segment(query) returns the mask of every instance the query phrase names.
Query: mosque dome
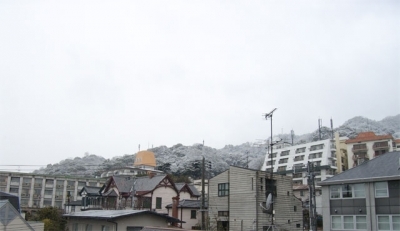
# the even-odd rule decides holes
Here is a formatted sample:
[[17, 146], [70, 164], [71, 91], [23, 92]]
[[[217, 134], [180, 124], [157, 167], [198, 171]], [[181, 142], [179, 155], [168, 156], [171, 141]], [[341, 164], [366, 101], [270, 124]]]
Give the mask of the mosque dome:
[[134, 166], [136, 167], [141, 166], [147, 166], [156, 167], [156, 161], [154, 153], [150, 151], [139, 151], [136, 155], [135, 161], [133, 165]]

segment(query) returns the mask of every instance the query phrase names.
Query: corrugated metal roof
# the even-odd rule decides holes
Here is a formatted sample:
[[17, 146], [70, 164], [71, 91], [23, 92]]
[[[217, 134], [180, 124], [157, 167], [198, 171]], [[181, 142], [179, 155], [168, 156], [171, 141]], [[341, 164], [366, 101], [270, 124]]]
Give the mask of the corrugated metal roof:
[[362, 182], [372, 182], [382, 180], [396, 179], [400, 179], [400, 151], [386, 153], [375, 158], [365, 162], [358, 166], [345, 171], [339, 174], [318, 183], [318, 185], [327, 185], [352, 182]]

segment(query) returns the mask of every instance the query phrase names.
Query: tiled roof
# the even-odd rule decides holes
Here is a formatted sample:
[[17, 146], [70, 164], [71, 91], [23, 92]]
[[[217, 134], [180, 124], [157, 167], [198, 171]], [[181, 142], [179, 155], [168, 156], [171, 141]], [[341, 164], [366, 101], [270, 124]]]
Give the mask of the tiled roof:
[[[180, 200], [179, 203], [178, 207], [181, 208], [197, 208], [197, 209], [201, 208], [201, 205], [202, 201], [200, 200], [191, 200], [183, 199], [185, 200]], [[169, 204], [165, 207], [168, 208], [172, 208], [172, 204]], [[206, 202], [205, 207], [207, 207], [207, 203]]]
[[400, 143], [400, 139], [396, 139], [395, 142], [396, 143]]
[[140, 177], [136, 179], [135, 187], [135, 191], [138, 192], [146, 192], [154, 190], [154, 188], [167, 176], [165, 175], [156, 175], [151, 178], [147, 176], [145, 177]]
[[379, 140], [392, 139], [392, 140], [394, 139], [392, 135], [377, 135], [373, 132], [360, 132], [355, 138], [346, 140], [345, 142], [346, 144], [353, 143], [363, 142]]
[[357, 182], [372, 182], [381, 180], [400, 179], [400, 151], [390, 152], [383, 154], [361, 164], [356, 167], [349, 169], [339, 174], [318, 183], [318, 185], [326, 185], [346, 183]]
[[85, 190], [89, 197], [90, 196], [101, 196], [100, 191], [102, 187], [89, 186], [85, 186], [80, 190], [79, 195], [81, 195], [84, 190]]
[[174, 218], [167, 215], [158, 213], [153, 211], [141, 210], [87, 210], [89, 211], [84, 211], [76, 212], [69, 214], [65, 214], [62, 216], [73, 218], [87, 218], [102, 219], [106, 220], [109, 219], [113, 219], [128, 216], [134, 216], [137, 214], [150, 214], [161, 217], [165, 218], [169, 221], [174, 222], [182, 222], [178, 219]]

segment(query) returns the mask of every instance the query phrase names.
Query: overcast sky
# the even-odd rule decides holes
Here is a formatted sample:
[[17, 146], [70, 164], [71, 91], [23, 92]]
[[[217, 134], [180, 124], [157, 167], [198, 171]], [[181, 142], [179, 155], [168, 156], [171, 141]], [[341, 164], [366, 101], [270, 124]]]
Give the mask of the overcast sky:
[[66, 158], [80, 156], [87, 152], [109, 158], [137, 152], [139, 143], [142, 150], [152, 146], [201, 143], [205, 139], [205, 145], [220, 149], [227, 144], [237, 145], [267, 138], [270, 134], [270, 122], [263, 120], [262, 114], [278, 108], [273, 117], [274, 133], [289, 133], [292, 128], [297, 135], [317, 130], [319, 117], [327, 127], [332, 117], [335, 128], [354, 116], [362, 116], [375, 120], [400, 113], [400, 47], [400, 1], [164, 1], [70, 1], [0, 1], [0, 165], [46, 164], [58, 162]]

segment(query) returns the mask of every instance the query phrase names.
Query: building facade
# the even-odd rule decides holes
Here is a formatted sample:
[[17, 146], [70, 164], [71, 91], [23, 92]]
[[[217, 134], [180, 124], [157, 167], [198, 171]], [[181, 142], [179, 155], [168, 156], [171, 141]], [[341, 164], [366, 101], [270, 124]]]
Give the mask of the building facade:
[[396, 145], [395, 140], [392, 135], [377, 135], [373, 132], [363, 132], [358, 134], [356, 138], [346, 140], [348, 157], [349, 168], [355, 167], [364, 162], [372, 159], [387, 152], [396, 151]]
[[84, 186], [100, 186], [104, 184], [105, 180], [100, 178], [78, 178], [62, 176], [57, 176], [41, 175], [28, 173], [4, 172], [0, 172], [0, 191], [2, 191], [19, 197], [21, 209], [23, 211], [27, 211], [44, 207], [51, 206], [63, 209], [68, 200], [72, 201], [75, 200], [82, 200], [78, 193]]
[[400, 151], [386, 153], [326, 180], [320, 183], [322, 190], [323, 226], [325, 230], [400, 230]]
[[[293, 196], [292, 181], [291, 177], [280, 175], [274, 175], [272, 180], [268, 177], [271, 175], [263, 171], [242, 168], [231, 166], [228, 170], [216, 176], [209, 181], [209, 205], [208, 210], [210, 222], [210, 229], [221, 230], [266, 230], [272, 223], [272, 211], [274, 214], [274, 224], [282, 230], [303, 230], [302, 211], [302, 204], [300, 200]], [[270, 202], [266, 196], [267, 191], [274, 191], [273, 207], [273, 211], [268, 209], [271, 209]]]
[[[266, 155], [264, 163], [262, 167], [262, 171], [271, 171], [273, 165], [273, 171], [279, 174], [290, 176], [293, 178], [293, 185], [307, 185], [307, 178], [305, 177], [307, 173], [307, 162], [313, 162], [315, 167], [316, 181], [318, 182], [324, 180], [336, 174], [337, 168], [337, 154], [338, 154], [341, 159], [341, 154], [337, 152], [335, 140], [328, 139], [294, 145], [284, 144], [286, 143], [274, 145], [273, 152]], [[271, 162], [271, 155], [273, 158], [273, 162]]]

